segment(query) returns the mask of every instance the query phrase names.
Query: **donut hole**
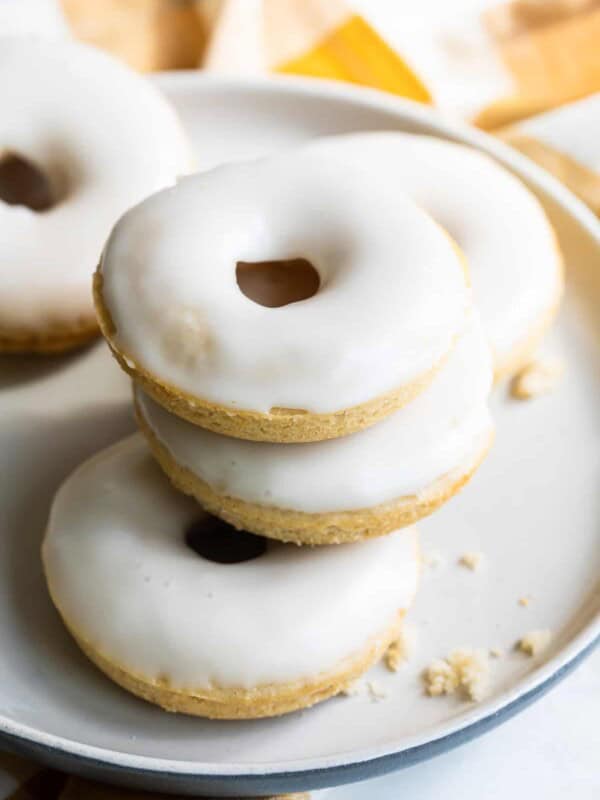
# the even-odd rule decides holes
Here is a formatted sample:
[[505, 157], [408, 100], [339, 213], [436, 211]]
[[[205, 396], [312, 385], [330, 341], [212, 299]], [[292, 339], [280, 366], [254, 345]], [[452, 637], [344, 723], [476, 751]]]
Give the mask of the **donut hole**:
[[318, 272], [308, 260], [303, 258], [253, 262], [238, 261], [236, 267], [236, 278], [238, 286], [243, 294], [255, 303], [270, 308], [280, 307], [308, 299], [316, 294], [320, 286], [320, 277]]
[[219, 518], [207, 514], [201, 518], [191, 523], [185, 531], [185, 541], [188, 547], [204, 559], [221, 564], [236, 564], [255, 559], [264, 554], [267, 549], [267, 541], [264, 537], [258, 536], [243, 530], [237, 530]]
[[7, 151], [0, 154], [0, 201], [13, 206], [24, 206], [35, 212], [47, 211], [57, 204], [59, 199], [55, 187], [48, 174], [33, 162], [14, 152]]

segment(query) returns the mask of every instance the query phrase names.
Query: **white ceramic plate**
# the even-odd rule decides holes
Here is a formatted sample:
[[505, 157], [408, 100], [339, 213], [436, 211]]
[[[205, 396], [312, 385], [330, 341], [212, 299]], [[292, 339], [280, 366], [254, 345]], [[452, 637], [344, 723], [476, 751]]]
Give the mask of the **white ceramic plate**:
[[[600, 630], [600, 598], [597, 585], [600, 557], [600, 237], [597, 220], [552, 179], [493, 139], [441, 119], [428, 109], [384, 95], [321, 82], [287, 80], [251, 83], [204, 78], [194, 72], [159, 76], [158, 83], [176, 104], [195, 144], [199, 167], [272, 150], [321, 134], [368, 129], [417, 130], [466, 141], [492, 154], [522, 177], [539, 194], [556, 224], [568, 266], [568, 293], [559, 324], [546, 348], [567, 360], [566, 378], [553, 394], [528, 403], [511, 402], [501, 388], [494, 402], [499, 427], [495, 449], [474, 480], [458, 498], [421, 525], [425, 552], [439, 551], [444, 563], [426, 571], [411, 622], [418, 631], [413, 660], [395, 676], [378, 667], [371, 674], [388, 695], [377, 703], [366, 696], [337, 698], [309, 711], [260, 722], [211, 722], [167, 714], [126, 694], [103, 677], [79, 652], [62, 627], [45, 591], [38, 551], [52, 494], [65, 475], [82, 459], [132, 428], [127, 383], [102, 344], [68, 358], [1, 360], [0, 365], [0, 519], [2, 538], [0, 581], [0, 736], [8, 745], [65, 769], [132, 785], [176, 792], [234, 795], [309, 788], [369, 777], [431, 756], [487, 730], [531, 701], [565, 673], [592, 645]], [[488, 699], [476, 706], [454, 698], [424, 698], [418, 675], [431, 658], [464, 646], [503, 648], [507, 655], [493, 662], [492, 685]], [[510, 649], [524, 632], [545, 627], [554, 631], [553, 644], [542, 658], [528, 659]], [[485, 553], [484, 565], [475, 574], [456, 565], [457, 559], [467, 549]], [[521, 596], [532, 597], [527, 609], [517, 603]]]

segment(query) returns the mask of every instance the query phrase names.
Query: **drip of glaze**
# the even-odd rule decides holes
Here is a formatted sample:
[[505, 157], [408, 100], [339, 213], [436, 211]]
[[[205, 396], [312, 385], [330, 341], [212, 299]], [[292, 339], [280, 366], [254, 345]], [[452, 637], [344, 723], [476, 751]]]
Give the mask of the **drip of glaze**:
[[320, 276], [314, 266], [307, 260], [302, 257], [293, 259], [268, 261], [260, 262], [237, 262], [236, 269], [236, 278], [238, 286], [244, 295], [257, 304], [271, 308], [279, 307], [308, 299], [316, 294], [320, 286]]
[[185, 533], [185, 539], [187, 546], [200, 556], [210, 561], [222, 564], [235, 564], [254, 559], [264, 554], [267, 549], [267, 541], [264, 537], [258, 536], [242, 530], [237, 530], [219, 518], [207, 514], [189, 525]]
[[3, 151], [0, 155], [0, 201], [10, 205], [17, 205], [24, 206], [34, 211], [39, 212], [48, 210], [56, 203], [50, 180], [38, 166], [17, 154]]

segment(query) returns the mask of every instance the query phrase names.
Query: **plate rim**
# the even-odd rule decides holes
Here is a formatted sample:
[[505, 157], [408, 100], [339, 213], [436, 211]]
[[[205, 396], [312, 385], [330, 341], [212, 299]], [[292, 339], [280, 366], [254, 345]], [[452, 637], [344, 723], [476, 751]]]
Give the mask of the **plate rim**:
[[[231, 762], [226, 765], [207, 762], [169, 759], [132, 754], [79, 742], [26, 725], [0, 714], [0, 742], [14, 750], [48, 760], [57, 754], [77, 767], [88, 767], [113, 773], [113, 777], [124, 774], [201, 782], [209, 780], [257, 783], [263, 778], [295, 783], [310, 778], [313, 788], [370, 777], [421, 761], [457, 746], [489, 730], [528, 706], [563, 678], [594, 650], [600, 639], [600, 609], [583, 626], [555, 655], [493, 699], [476, 705], [468, 712], [435, 727], [406, 738], [401, 748], [382, 745], [320, 757], [254, 764]], [[258, 92], [267, 95], [285, 94], [308, 98], [330, 98], [412, 119], [448, 137], [455, 138], [484, 151], [519, 174], [551, 198], [579, 224], [600, 248], [600, 220], [557, 179], [501, 141], [431, 107], [379, 91], [327, 80], [287, 76], [243, 78], [203, 74], [193, 69], [151, 75], [158, 88], [166, 90], [208, 88], [221, 91]]]
[[[207, 762], [183, 761], [122, 753], [50, 734], [46, 734], [26, 725], [5, 725], [6, 717], [0, 714], [0, 740], [13, 741], [25, 748], [29, 745], [84, 761], [151, 774], [200, 776], [215, 778], [248, 778], [267, 775], [278, 776], [305, 774], [372, 762], [400, 755], [450, 739], [482, 724], [503, 720], [503, 712], [514, 708], [519, 711], [521, 702], [526, 706], [558, 682], [587, 657], [600, 643], [600, 620], [597, 615], [559, 653], [509, 689], [487, 702], [474, 705], [470, 714], [460, 716], [444, 727], [445, 733], [431, 738], [426, 731], [408, 738], [406, 747], [388, 752], [384, 746], [373, 747], [370, 754], [349, 762], [343, 760], [348, 753], [326, 757], [327, 765], [323, 767], [306, 767], [305, 763], [316, 759], [298, 759], [283, 763], [287, 768], [271, 771], [268, 764], [251, 765], [232, 762], [225, 770], [221, 764], [214, 771]], [[103, 758], [107, 753], [124, 757], [112, 760]], [[166, 768], [153, 768], [158, 763]], [[483, 709], [487, 712], [482, 715], [477, 712]], [[136, 764], [119, 763], [128, 760]]]

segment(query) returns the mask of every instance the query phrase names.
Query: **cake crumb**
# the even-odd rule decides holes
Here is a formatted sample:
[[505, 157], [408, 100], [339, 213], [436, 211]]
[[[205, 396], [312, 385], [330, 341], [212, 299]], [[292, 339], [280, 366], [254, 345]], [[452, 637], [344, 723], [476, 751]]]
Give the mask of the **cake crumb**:
[[459, 685], [459, 678], [457, 672], [448, 661], [441, 659], [434, 659], [426, 669], [423, 676], [425, 684], [426, 693], [433, 697], [445, 694], [451, 694], [455, 692]]
[[377, 702], [377, 701], [385, 699], [387, 697], [387, 693], [380, 684], [376, 681], [372, 680], [367, 683], [367, 687], [371, 701]]
[[519, 651], [529, 656], [534, 657], [546, 649], [550, 642], [552, 635], [549, 630], [535, 630], [526, 634], [517, 642], [516, 647]]
[[363, 694], [365, 689], [365, 685], [363, 681], [358, 678], [350, 683], [345, 687], [341, 690], [339, 694], [346, 697], [352, 697], [357, 696]]
[[489, 661], [485, 652], [468, 648], [462, 648], [453, 651], [446, 659], [434, 659], [423, 674], [426, 693], [430, 696], [450, 695], [459, 691], [467, 700], [478, 701], [485, 696], [489, 682]]
[[424, 566], [432, 569], [436, 569], [443, 564], [443, 559], [441, 553], [437, 550], [432, 550], [422, 554], [422, 562]]
[[504, 656], [504, 651], [498, 647], [494, 647], [489, 650], [489, 654], [492, 658], [496, 659], [500, 658]]
[[482, 562], [483, 558], [483, 554], [480, 552], [469, 551], [462, 554], [459, 559], [459, 564], [467, 568], [472, 571], [478, 570]]
[[523, 596], [519, 598], [518, 603], [520, 606], [525, 607], [529, 606], [531, 602], [531, 597], [527, 596]]
[[511, 394], [515, 399], [525, 400], [534, 398], [542, 394], [549, 393], [556, 387], [563, 375], [565, 368], [564, 362], [559, 358], [538, 359], [530, 363], [514, 376], [510, 388]]
[[389, 647], [384, 657], [384, 662], [387, 668], [392, 672], [397, 672], [401, 666], [408, 661], [414, 649], [415, 639], [415, 631], [413, 627], [405, 623], [402, 628], [398, 637]]

